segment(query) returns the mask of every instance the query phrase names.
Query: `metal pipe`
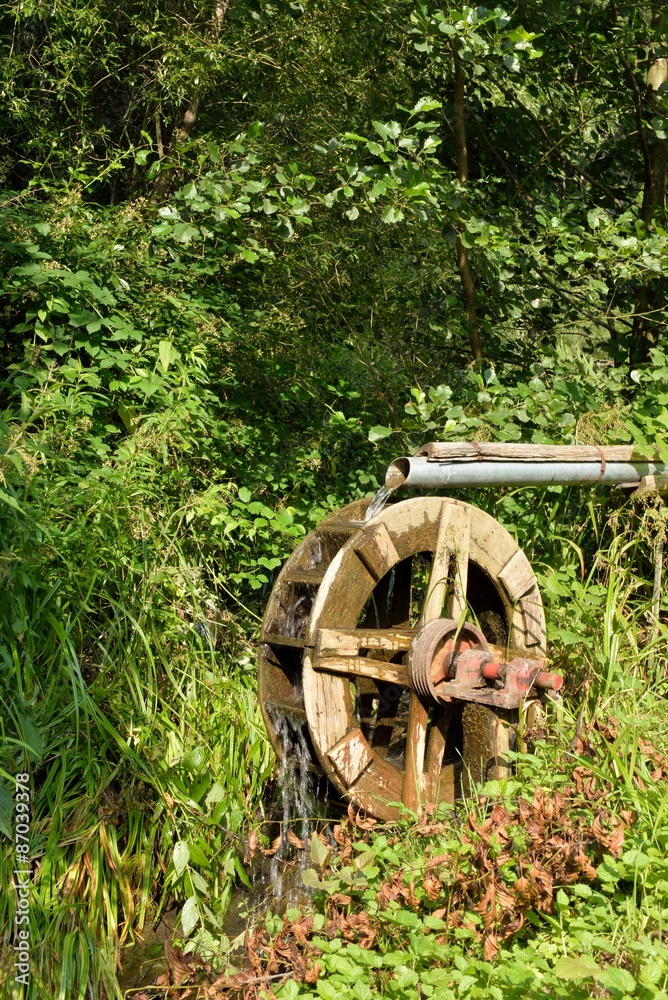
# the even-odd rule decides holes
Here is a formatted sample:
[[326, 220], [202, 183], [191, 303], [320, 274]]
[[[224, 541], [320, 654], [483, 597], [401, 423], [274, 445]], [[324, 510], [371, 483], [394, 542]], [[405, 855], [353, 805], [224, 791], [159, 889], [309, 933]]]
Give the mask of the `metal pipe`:
[[412, 489], [460, 488], [494, 486], [607, 485], [629, 482], [636, 483], [644, 476], [668, 473], [668, 465], [656, 462], [546, 461], [506, 461], [502, 460], [452, 461], [431, 460], [424, 456], [406, 457], [399, 458], [389, 465], [385, 479], [385, 486], [393, 491], [403, 486]]

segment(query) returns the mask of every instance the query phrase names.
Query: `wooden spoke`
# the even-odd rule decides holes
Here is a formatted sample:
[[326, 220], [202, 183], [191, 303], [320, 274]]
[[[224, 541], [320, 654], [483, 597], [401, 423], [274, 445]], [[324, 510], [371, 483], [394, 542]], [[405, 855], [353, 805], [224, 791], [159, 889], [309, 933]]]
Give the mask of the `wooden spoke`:
[[402, 801], [407, 808], [416, 811], [421, 803], [423, 788], [423, 778], [427, 740], [428, 709], [416, 695], [412, 693], [409, 710], [402, 794]]
[[468, 575], [471, 523], [471, 509], [460, 509], [454, 508], [450, 516], [450, 537], [453, 550], [452, 583], [452, 589], [448, 599], [447, 616], [459, 622], [462, 618], [466, 611], [466, 598]]
[[448, 616], [458, 620], [466, 606], [466, 590], [468, 574], [471, 522], [471, 512], [469, 508], [454, 506], [445, 506], [441, 516], [426, 597], [421, 616], [421, 624], [441, 616], [451, 580], [452, 584], [447, 610]]
[[426, 747], [424, 792], [425, 805], [432, 805], [436, 803], [439, 789], [439, 783], [447, 737], [448, 725], [450, 720], [451, 710], [448, 706], [439, 706], [435, 709]]

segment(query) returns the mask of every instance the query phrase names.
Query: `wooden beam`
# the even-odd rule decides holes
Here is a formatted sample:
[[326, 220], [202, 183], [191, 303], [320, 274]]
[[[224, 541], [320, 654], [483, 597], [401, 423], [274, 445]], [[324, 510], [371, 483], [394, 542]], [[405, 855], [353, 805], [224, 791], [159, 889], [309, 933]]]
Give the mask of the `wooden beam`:
[[408, 668], [402, 664], [394, 664], [381, 660], [357, 656], [338, 657], [334, 656], [316, 657], [313, 668], [318, 671], [356, 676], [368, 677], [380, 681], [409, 686]]
[[316, 650], [320, 656], [356, 656], [361, 648], [396, 652], [408, 650], [415, 634], [415, 629], [408, 627], [402, 627], [382, 629], [367, 629], [363, 627], [354, 629], [320, 629], [318, 634]]

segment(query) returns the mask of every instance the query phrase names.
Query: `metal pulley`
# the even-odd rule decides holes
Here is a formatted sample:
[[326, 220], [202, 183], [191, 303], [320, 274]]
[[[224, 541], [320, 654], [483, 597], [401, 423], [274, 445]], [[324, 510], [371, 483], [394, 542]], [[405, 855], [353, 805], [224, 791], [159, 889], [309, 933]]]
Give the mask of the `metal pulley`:
[[544, 671], [545, 660], [522, 656], [517, 656], [507, 661], [497, 659], [480, 629], [466, 621], [461, 627], [452, 619], [439, 618], [428, 622], [419, 629], [409, 648], [408, 669], [412, 689], [422, 698], [435, 704], [447, 704], [455, 700], [474, 702], [506, 709], [518, 709], [530, 696], [536, 698], [544, 691], [559, 692], [563, 684], [563, 676]]

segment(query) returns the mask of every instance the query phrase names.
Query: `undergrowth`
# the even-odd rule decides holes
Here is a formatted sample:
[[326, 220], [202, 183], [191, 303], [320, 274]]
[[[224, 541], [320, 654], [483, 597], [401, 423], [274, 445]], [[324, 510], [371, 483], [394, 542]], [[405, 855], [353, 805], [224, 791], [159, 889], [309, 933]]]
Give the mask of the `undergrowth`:
[[516, 753], [514, 778], [487, 782], [473, 799], [420, 818], [406, 814], [402, 823], [384, 827], [350, 809], [346, 822], [325, 825], [306, 846], [312, 865], [302, 876], [314, 893], [311, 906], [268, 915], [248, 931], [244, 944], [247, 971], [204, 977], [198, 962], [174, 963], [159, 983], [199, 981], [201, 997], [237, 996], [286, 1000], [313, 995], [330, 1000], [340, 997], [454, 1000], [461, 996], [515, 1000], [520, 997], [636, 997], [663, 1000], [668, 984], [668, 834], [666, 826], [668, 756], [637, 732], [637, 705], [618, 700], [618, 714], [564, 723], [562, 712], [550, 714], [542, 727], [528, 734], [531, 752]]
[[[200, 995], [211, 998], [234, 996], [288, 1000], [313, 995], [329, 1000], [340, 997], [454, 1000], [463, 996], [515, 1000], [520, 997], [637, 997], [660, 1000], [668, 996], [668, 681], [665, 622], [654, 614], [642, 559], [651, 557], [663, 514], [656, 497], [628, 505], [607, 524], [599, 523], [599, 548], [589, 554], [563, 532], [564, 546], [575, 558], [543, 572], [554, 657], [568, 677], [565, 704], [549, 703], [540, 722], [522, 735], [522, 751], [513, 755], [515, 770], [511, 779], [491, 781], [455, 806], [439, 806], [432, 815], [405, 813], [401, 824], [381, 825], [350, 808], [346, 821], [321, 823], [304, 849], [311, 863], [302, 878], [312, 894], [309, 905], [256, 917], [231, 968], [207, 972], [194, 956], [181, 956], [158, 981], [169, 997], [169, 985], [199, 983]], [[258, 837], [252, 836], [247, 859], [258, 849]]]

